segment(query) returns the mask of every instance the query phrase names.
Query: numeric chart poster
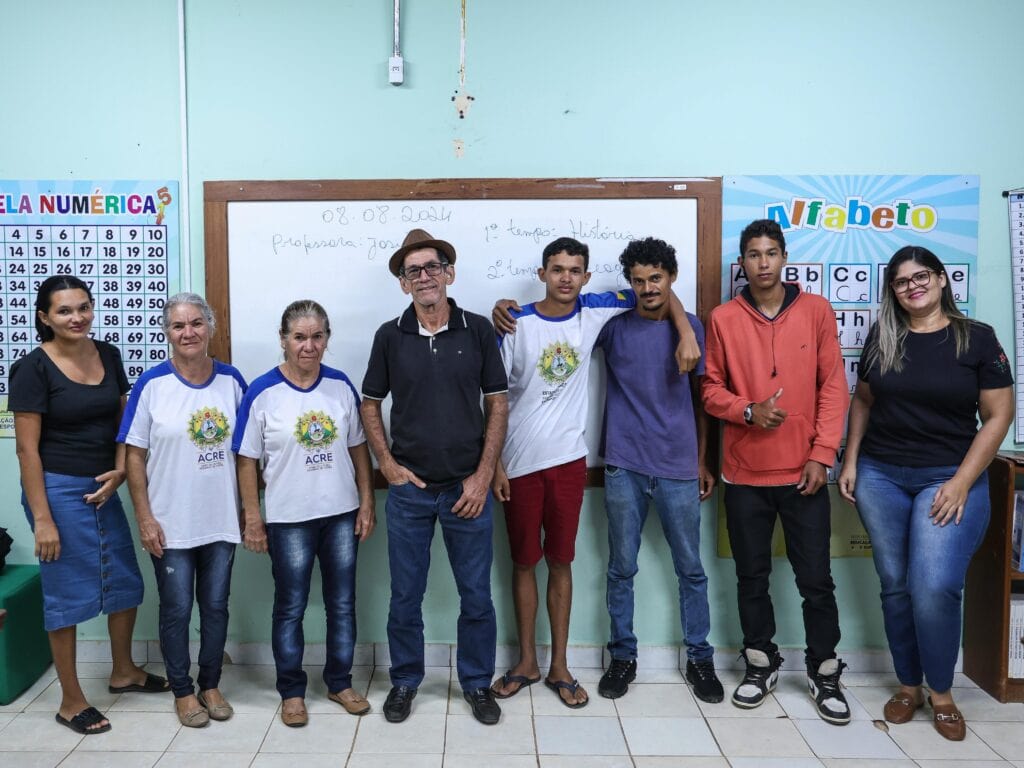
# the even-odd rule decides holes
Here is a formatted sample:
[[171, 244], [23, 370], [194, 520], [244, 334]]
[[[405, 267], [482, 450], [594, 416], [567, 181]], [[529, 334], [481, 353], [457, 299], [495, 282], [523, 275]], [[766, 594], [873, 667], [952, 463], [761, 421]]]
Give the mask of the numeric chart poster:
[[[896, 250], [907, 245], [922, 245], [944, 261], [957, 305], [969, 316], [975, 316], [979, 195], [979, 177], [971, 175], [830, 175], [822, 176], [732, 176], [723, 180], [722, 302], [738, 294], [748, 281], [738, 262], [740, 233], [752, 220], [766, 218], [779, 222], [785, 236], [788, 258], [782, 280], [800, 283], [802, 290], [826, 297], [835, 309], [845, 371], [851, 395], [856, 383], [861, 352], [868, 330], [876, 316], [884, 281], [884, 267]], [[832, 555], [870, 555], [870, 544], [853, 508], [832, 491]], [[719, 555], [730, 556], [723, 507], [720, 511]], [[844, 454], [841, 446], [836, 467], [829, 469], [829, 482], [833, 488]], [[783, 553], [781, 531], [776, 527], [775, 554]]]
[[171, 289], [180, 285], [178, 202], [178, 182], [126, 180], [0, 181], [0, 428], [0, 437], [13, 437], [13, 415], [7, 410], [9, 367], [40, 343], [35, 328], [35, 299], [40, 284], [51, 275], [76, 275], [89, 286], [96, 303], [91, 335], [119, 347], [130, 383], [134, 383], [146, 369], [167, 358], [167, 342], [161, 327], [162, 308]]

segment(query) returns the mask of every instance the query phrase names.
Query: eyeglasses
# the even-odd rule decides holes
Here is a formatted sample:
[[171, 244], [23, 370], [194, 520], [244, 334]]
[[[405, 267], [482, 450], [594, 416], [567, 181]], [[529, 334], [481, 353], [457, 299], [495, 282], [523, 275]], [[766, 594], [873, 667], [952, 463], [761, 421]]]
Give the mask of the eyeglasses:
[[926, 287], [930, 284], [931, 275], [935, 273], [931, 270], [922, 270], [911, 275], [907, 278], [897, 278], [890, 283], [893, 290], [898, 293], [905, 291], [910, 287], [911, 283], [918, 287]]
[[400, 276], [409, 280], [415, 280], [419, 278], [421, 274], [425, 272], [429, 277], [435, 277], [441, 274], [444, 269], [448, 266], [447, 262], [431, 262], [421, 266], [402, 267], [399, 271]]

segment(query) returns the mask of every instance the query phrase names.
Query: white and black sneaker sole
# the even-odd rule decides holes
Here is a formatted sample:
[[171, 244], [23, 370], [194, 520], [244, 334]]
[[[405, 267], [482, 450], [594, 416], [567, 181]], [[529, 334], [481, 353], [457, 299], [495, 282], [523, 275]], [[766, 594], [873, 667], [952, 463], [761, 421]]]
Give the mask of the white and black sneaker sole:
[[828, 713], [819, 706], [817, 700], [818, 692], [813, 682], [809, 680], [808, 685], [808, 693], [815, 706], [815, 710], [821, 719], [835, 725], [844, 725], [849, 724], [851, 717], [849, 713], [842, 715], [832, 715]]
[[775, 672], [767, 678], [765, 690], [761, 697], [755, 700], [747, 700], [737, 697], [738, 688], [731, 698], [731, 702], [737, 707], [745, 709], [753, 709], [762, 705], [767, 697], [776, 687], [779, 673]]

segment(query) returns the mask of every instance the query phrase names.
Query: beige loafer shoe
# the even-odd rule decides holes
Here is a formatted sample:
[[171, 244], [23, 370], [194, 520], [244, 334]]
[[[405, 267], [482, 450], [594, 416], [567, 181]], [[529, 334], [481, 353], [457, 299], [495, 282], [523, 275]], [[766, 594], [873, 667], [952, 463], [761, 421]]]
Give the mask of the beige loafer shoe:
[[350, 688], [334, 693], [329, 693], [328, 698], [332, 701], [341, 705], [349, 714], [359, 716], [363, 715], [369, 712], [371, 707], [367, 699], [358, 693], [354, 689]]
[[199, 708], [185, 713], [177, 711], [177, 716], [182, 726], [193, 728], [201, 728], [209, 725], [210, 720], [210, 716], [206, 709]]
[[[282, 705], [281, 719], [284, 725], [295, 728], [308, 725], [308, 713], [304, 705], [304, 700], [298, 697], [295, 698], [299, 701], [299, 708], [292, 711], [288, 711], [284, 709], [284, 702]], [[285, 701], [291, 701], [294, 699], [289, 699]]]
[[217, 721], [225, 721], [230, 719], [234, 713], [233, 707], [225, 700], [217, 704], [210, 704], [204, 695], [204, 692], [199, 692], [197, 697], [199, 702], [207, 710], [210, 719]]

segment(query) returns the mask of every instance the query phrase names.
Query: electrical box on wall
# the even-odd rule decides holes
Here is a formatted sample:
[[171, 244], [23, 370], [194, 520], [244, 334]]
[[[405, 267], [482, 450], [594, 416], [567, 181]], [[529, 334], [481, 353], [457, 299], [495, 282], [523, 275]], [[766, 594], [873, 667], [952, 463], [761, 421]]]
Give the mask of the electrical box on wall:
[[404, 60], [402, 56], [396, 55], [389, 58], [389, 83], [393, 85], [401, 85], [404, 80]]

